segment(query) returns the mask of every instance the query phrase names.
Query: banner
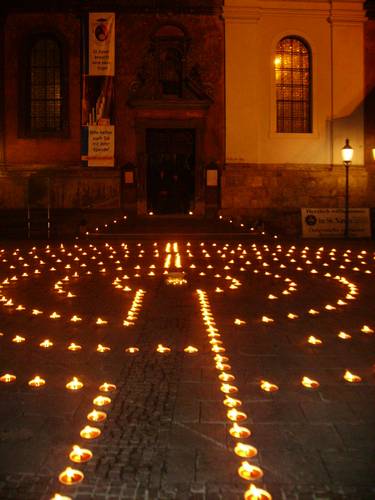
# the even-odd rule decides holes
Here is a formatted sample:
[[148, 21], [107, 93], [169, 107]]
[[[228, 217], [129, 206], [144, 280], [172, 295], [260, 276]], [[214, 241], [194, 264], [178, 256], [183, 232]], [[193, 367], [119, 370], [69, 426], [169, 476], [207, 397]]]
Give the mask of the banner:
[[89, 13], [89, 75], [94, 76], [115, 76], [115, 71], [115, 13]]
[[114, 120], [114, 86], [115, 64], [115, 13], [90, 13], [87, 20], [82, 24], [82, 93], [81, 120], [82, 136], [81, 140], [82, 160], [87, 161], [87, 166], [106, 166], [113, 167], [115, 163]]
[[[301, 208], [302, 230], [302, 237], [343, 237], [345, 232], [345, 208]], [[370, 213], [369, 208], [350, 208], [348, 212], [348, 234], [350, 238], [362, 238], [371, 237], [371, 232]]]

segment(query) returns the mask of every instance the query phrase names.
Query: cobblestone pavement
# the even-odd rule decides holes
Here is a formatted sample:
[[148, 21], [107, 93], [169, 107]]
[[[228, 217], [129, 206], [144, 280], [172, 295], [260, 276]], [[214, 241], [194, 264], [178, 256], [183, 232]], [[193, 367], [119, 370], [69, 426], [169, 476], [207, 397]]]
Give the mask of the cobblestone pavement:
[[[117, 499], [240, 500], [251, 484], [270, 492], [273, 499], [302, 500], [375, 499], [375, 372], [374, 243], [338, 243], [287, 243], [245, 238], [241, 240], [183, 240], [176, 242], [143, 240], [78, 242], [59, 244], [3, 244], [0, 255], [0, 399], [0, 499], [51, 499], [57, 493], [76, 499]], [[81, 483], [67, 486], [59, 482], [59, 475], [69, 466], [84, 473]], [[74, 443], [92, 451], [92, 459], [80, 465], [68, 459]], [[82, 429], [88, 424], [101, 430], [100, 436], [90, 440], [79, 436]], [[251, 458], [239, 456], [238, 442], [256, 447], [257, 455]], [[261, 479], [244, 479], [239, 475], [249, 474], [243, 461], [260, 468]], [[108, 416], [102, 423], [94, 423], [86, 417], [95, 408]], [[252, 435], [241, 439], [232, 435], [237, 425], [250, 430]], [[75, 377], [84, 384], [79, 390], [69, 390], [64, 386]], [[110, 404], [102, 407], [92, 401], [100, 394], [111, 398]], [[302, 385], [303, 376], [320, 384], [316, 389], [307, 388]], [[28, 384], [38, 374], [46, 383], [36, 388]], [[343, 378], [348, 371], [362, 380], [354, 383]], [[102, 383], [116, 384], [113, 391], [104, 392]], [[189, 345], [198, 351], [184, 352]]]

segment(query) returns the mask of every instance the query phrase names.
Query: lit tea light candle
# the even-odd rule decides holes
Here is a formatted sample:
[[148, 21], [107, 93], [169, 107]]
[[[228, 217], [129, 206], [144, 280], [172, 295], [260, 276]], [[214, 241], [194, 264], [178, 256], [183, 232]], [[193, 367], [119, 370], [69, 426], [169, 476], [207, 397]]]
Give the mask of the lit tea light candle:
[[37, 309], [33, 309], [32, 311], [32, 315], [38, 315], [43, 314], [43, 312]]
[[184, 352], [189, 354], [193, 354], [198, 352], [198, 349], [195, 347], [190, 345], [188, 346], [184, 349]]
[[244, 495], [244, 499], [247, 500], [272, 500], [272, 497], [270, 493], [265, 490], [258, 488], [253, 484], [250, 484], [249, 488], [246, 491]]
[[87, 425], [80, 431], [80, 436], [85, 439], [94, 439], [100, 436], [101, 432], [102, 431], [98, 428]]
[[279, 387], [275, 384], [269, 382], [265, 380], [261, 380], [260, 383], [260, 387], [263, 391], [268, 392], [275, 392], [279, 390]]
[[81, 447], [77, 445], [73, 445], [73, 448], [69, 455], [69, 459], [74, 462], [77, 463], [83, 463], [88, 461], [92, 458], [93, 454], [92, 453], [89, 449], [81, 448]]
[[52, 319], [58, 319], [62, 316], [59, 313], [55, 312], [54, 312], [48, 316]]
[[87, 415], [87, 419], [92, 422], [102, 422], [107, 419], [107, 415], [105, 412], [94, 409], [89, 413]]
[[250, 430], [246, 427], [242, 426], [239, 426], [235, 421], [232, 426], [229, 430], [229, 432], [231, 436], [237, 438], [241, 438], [243, 439], [249, 437], [251, 434]]
[[74, 343], [75, 342], [71, 342], [67, 348], [68, 350], [73, 351], [77, 351], [82, 349], [82, 346]]
[[137, 347], [128, 347], [125, 349], [125, 353], [126, 352], [130, 354], [135, 354], [139, 352], [139, 348]]
[[298, 317], [298, 315], [293, 313], [288, 313], [287, 317], [290, 319], [297, 319]]
[[239, 326], [246, 324], [246, 321], [242, 320], [238, 318], [237, 317], [234, 321], [234, 325], [235, 324]]
[[314, 389], [318, 388], [320, 384], [319, 383], [318, 381], [308, 378], [310, 377], [304, 376], [301, 381], [301, 384], [305, 387], [310, 389]]
[[363, 333], [370, 334], [374, 333], [374, 330], [367, 325], [363, 325], [362, 329], [361, 327], [361, 332]]
[[28, 385], [32, 387], [40, 387], [44, 385], [45, 385], [46, 381], [38, 375], [35, 376], [35, 377], [28, 382]]
[[358, 375], [352, 373], [348, 370], [347, 369], [343, 377], [347, 382], [352, 383], [358, 383], [362, 381], [362, 378]]
[[82, 388], [83, 387], [83, 383], [76, 377], [72, 377], [74, 378], [66, 384], [66, 388], [70, 390], [78, 390]]
[[244, 460], [246, 461], [242, 461], [241, 465], [238, 470], [238, 474], [244, 479], [249, 480], [255, 480], [260, 479], [263, 475], [263, 470], [258, 467], [251, 464], [248, 461]]
[[25, 342], [26, 338], [19, 335], [16, 335], [16, 336], [12, 338], [12, 342], [16, 343], [20, 343]]
[[116, 390], [117, 388], [115, 384], [105, 382], [99, 386], [99, 390], [103, 392], [111, 392]]
[[238, 388], [236, 386], [226, 383], [222, 383], [220, 389], [221, 391], [226, 394], [229, 394], [238, 392]]
[[230, 370], [231, 368], [232, 367], [228, 364], [223, 363], [221, 362], [217, 362], [215, 366], [217, 370], [224, 371]]
[[69, 320], [72, 322], [77, 322], [82, 321], [82, 318], [77, 315], [73, 315], [71, 319]]
[[111, 398], [104, 396], [100, 395], [93, 399], [93, 404], [100, 407], [109, 405], [111, 402]]
[[346, 333], [347, 332], [340, 331], [338, 335], [337, 335], [340, 339], [347, 340], [352, 338], [352, 336], [351, 335]]
[[102, 353], [108, 352], [112, 349], [110, 347], [102, 345], [103, 344], [98, 344], [96, 351]]
[[231, 382], [236, 379], [235, 378], [234, 375], [224, 372], [218, 375], [219, 380], [220, 380], [224, 382]]
[[247, 417], [246, 413], [239, 411], [235, 408], [233, 408], [227, 412], [227, 415], [228, 419], [234, 422], [238, 422], [247, 419]]
[[226, 406], [232, 408], [236, 408], [241, 406], [242, 404], [241, 400], [228, 396], [224, 399], [223, 404]]
[[42, 348], [46, 348], [46, 349], [51, 347], [53, 346], [53, 342], [48, 339], [46, 339], [40, 343], [39, 346]]
[[318, 345], [322, 344], [322, 340], [312, 335], [308, 337], [308, 343], [312, 344], [313, 345]]
[[261, 321], [264, 323], [270, 323], [274, 322], [274, 319], [266, 316], [262, 316]]
[[11, 383], [15, 381], [16, 380], [16, 376], [12, 374], [6, 373], [0, 377], [0, 382], [5, 383]]
[[314, 309], [309, 309], [308, 313], [312, 315], [318, 315], [319, 313], [320, 312]]
[[71, 485], [79, 483], [83, 480], [84, 476], [84, 475], [81, 471], [67, 467], [64, 471], [60, 473], [59, 477], [59, 481], [62, 483], [66, 485]]
[[108, 321], [107, 320], [103, 320], [103, 319], [99, 317], [98, 319], [97, 317], [96, 324], [97, 325], [104, 325], [108, 324]]
[[55, 493], [53, 497], [51, 497], [51, 500], [72, 500], [72, 498], [64, 495], [58, 494], [60, 493]]
[[158, 344], [157, 348], [156, 349], [157, 352], [163, 354], [168, 353], [172, 350], [170, 348], [162, 345], [163, 344]]
[[252, 458], [257, 455], [257, 449], [254, 447], [250, 445], [239, 442], [238, 442], [234, 448], [234, 452], [239, 456], [245, 458]]

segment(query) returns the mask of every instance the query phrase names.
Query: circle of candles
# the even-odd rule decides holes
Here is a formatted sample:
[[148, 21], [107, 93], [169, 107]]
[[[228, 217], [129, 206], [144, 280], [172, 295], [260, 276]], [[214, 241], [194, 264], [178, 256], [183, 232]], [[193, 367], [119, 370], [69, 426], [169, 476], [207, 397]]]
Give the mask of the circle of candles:
[[258, 488], [253, 484], [250, 484], [249, 488], [246, 491], [244, 495], [244, 499], [247, 500], [272, 500], [272, 497], [270, 493], [265, 490]]
[[77, 463], [83, 463], [89, 461], [92, 457], [93, 456], [92, 452], [88, 449], [82, 448], [77, 445], [73, 445], [73, 448], [69, 455], [69, 459], [74, 462]]
[[227, 415], [228, 419], [234, 422], [242, 421], [243, 420], [247, 419], [247, 417], [246, 413], [239, 411], [235, 408], [233, 408], [227, 412]]
[[241, 400], [227, 396], [223, 402], [224, 405], [231, 408], [235, 408], [241, 406], [242, 404]]
[[266, 392], [275, 392], [279, 390], [279, 387], [275, 384], [269, 382], [265, 380], [261, 380], [260, 385], [261, 389]]
[[16, 376], [12, 374], [6, 373], [0, 377], [0, 381], [4, 383], [10, 383], [15, 381], [16, 380]]
[[38, 376], [36, 376], [28, 382], [28, 385], [32, 387], [40, 387], [44, 385], [46, 383], [44, 379], [37, 375]]
[[318, 388], [320, 384], [319, 383], [318, 381], [308, 378], [310, 377], [304, 376], [301, 381], [301, 384], [305, 387], [310, 389], [314, 389]]
[[67, 467], [64, 471], [60, 473], [59, 477], [59, 481], [64, 484], [66, 485], [70, 485], [79, 483], [83, 480], [84, 476], [84, 475], [81, 471]]
[[82, 388], [83, 387], [83, 383], [76, 377], [72, 377], [74, 378], [69, 382], [66, 384], [66, 388], [70, 390], [78, 390]]
[[130, 354], [135, 354], [139, 352], [139, 348], [137, 347], [129, 347], [125, 349], [125, 353], [126, 352]]
[[94, 439], [100, 436], [101, 432], [102, 431], [98, 428], [87, 425], [80, 431], [80, 436], [85, 439]]
[[250, 430], [246, 427], [240, 426], [235, 422], [234, 422], [232, 427], [229, 430], [229, 432], [232, 437], [239, 438], [246, 438], [250, 436], [251, 434]]
[[100, 396], [95, 397], [93, 401], [93, 404], [97, 406], [105, 406], [110, 404], [112, 399], [106, 396], [98, 395]]
[[115, 384], [105, 382], [99, 386], [99, 390], [103, 392], [111, 392], [116, 390], [117, 388]]
[[263, 475], [263, 470], [258, 467], [253, 465], [246, 461], [243, 461], [240, 466], [238, 470], [238, 474], [244, 479], [249, 480], [253, 480], [260, 479]]
[[94, 409], [94, 410], [87, 414], [87, 418], [89, 421], [96, 422], [100, 422], [104, 421], [107, 417], [107, 415], [105, 412]]
[[256, 448], [248, 444], [240, 443], [241, 442], [237, 443], [234, 449], [234, 452], [239, 456], [245, 458], [252, 458], [258, 454], [256, 453], [258, 453]]

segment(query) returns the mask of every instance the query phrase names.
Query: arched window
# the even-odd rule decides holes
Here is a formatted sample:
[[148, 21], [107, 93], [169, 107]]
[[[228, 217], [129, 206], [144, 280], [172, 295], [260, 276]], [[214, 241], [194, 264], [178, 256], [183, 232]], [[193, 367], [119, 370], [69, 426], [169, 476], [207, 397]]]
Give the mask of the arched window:
[[48, 35], [42, 35], [32, 39], [29, 50], [26, 84], [27, 85], [26, 94], [26, 132], [30, 134], [57, 133], [62, 132], [64, 125], [64, 121], [63, 117], [65, 100], [63, 84], [63, 55], [61, 46], [59, 42], [55, 37]]
[[307, 133], [312, 131], [311, 116], [312, 101], [311, 94], [311, 52], [308, 44], [299, 38], [289, 36], [280, 40], [277, 46], [276, 55], [274, 62], [276, 86], [276, 96], [277, 132], [284, 133]]

